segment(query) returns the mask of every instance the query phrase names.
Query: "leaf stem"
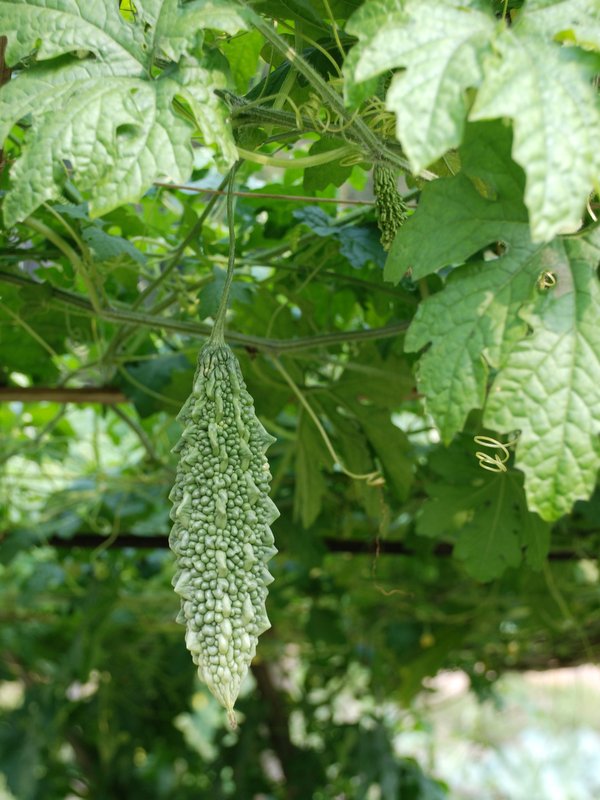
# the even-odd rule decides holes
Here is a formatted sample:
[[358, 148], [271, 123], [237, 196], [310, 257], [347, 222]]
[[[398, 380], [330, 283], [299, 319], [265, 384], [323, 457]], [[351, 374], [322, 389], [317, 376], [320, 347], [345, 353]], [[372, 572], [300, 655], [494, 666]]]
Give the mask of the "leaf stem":
[[303, 169], [322, 165], [347, 157], [361, 154], [354, 145], [344, 145], [344, 146], [322, 153], [304, 157], [294, 158], [281, 158], [253, 151], [250, 151], [237, 147], [239, 155], [250, 162], [256, 163], [267, 166], [286, 168], [296, 168]]
[[[131, 307], [134, 309], [138, 308], [146, 298], [150, 294], [166, 279], [179, 263], [184, 252], [188, 246], [201, 232], [203, 226], [213, 209], [219, 197], [223, 190], [227, 185], [230, 179], [231, 172], [228, 172], [217, 189], [209, 200], [198, 219], [178, 246], [173, 252], [166, 267], [156, 279], [143, 290]], [[157, 183], [156, 185], [167, 187], [169, 185]]]
[[345, 475], [355, 480], [364, 480], [370, 485], [378, 485], [382, 477], [380, 471], [374, 471], [369, 473], [359, 474], [353, 473], [345, 467], [340, 457], [337, 453], [328, 435], [316, 414], [291, 376], [283, 366], [278, 358], [271, 359], [275, 367], [280, 373], [295, 394], [315, 425], [333, 461]]
[[[198, 219], [172, 254], [165, 268], [156, 279], [151, 282], [140, 294], [131, 306], [133, 310], [137, 309], [150, 294], [155, 291], [162, 284], [178, 265], [186, 248], [201, 231], [203, 225], [212, 211], [219, 197], [219, 192], [228, 184], [230, 173], [228, 173], [219, 186], [217, 192], [210, 198]], [[135, 328], [128, 326], [117, 332], [109, 344], [102, 359], [105, 364], [112, 361], [119, 347], [125, 344], [135, 332]], [[174, 293], [168, 298], [168, 302], [161, 301], [152, 308], [152, 314], [172, 304], [177, 298], [178, 294]]]
[[[255, 199], [267, 199], [312, 203], [334, 204], [352, 206], [375, 206], [375, 200], [354, 200], [329, 197], [268, 193], [248, 191], [236, 191], [231, 193], [236, 197]], [[174, 190], [180, 190], [202, 194], [223, 195], [228, 193], [218, 189], [211, 189], [193, 186], [188, 186], [184, 184], [177, 184], [155, 181], [153, 185]], [[290, 159], [289, 166], [295, 166], [295, 162]]]

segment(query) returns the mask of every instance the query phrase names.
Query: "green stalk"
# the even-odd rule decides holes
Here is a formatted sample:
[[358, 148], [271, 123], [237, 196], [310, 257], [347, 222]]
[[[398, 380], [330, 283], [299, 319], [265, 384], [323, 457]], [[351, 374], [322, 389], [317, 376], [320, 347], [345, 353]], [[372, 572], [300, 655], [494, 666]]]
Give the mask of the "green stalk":
[[132, 306], [134, 310], [140, 306], [149, 294], [156, 290], [161, 283], [166, 279], [179, 263], [184, 252], [188, 246], [200, 233], [205, 222], [211, 213], [215, 205], [219, 198], [219, 192], [223, 190], [229, 181], [230, 176], [229, 172], [219, 186], [216, 193], [211, 196], [199, 218], [169, 258], [167, 266], [156, 279], [143, 290]]
[[263, 165], [268, 166], [287, 168], [306, 168], [318, 166], [332, 162], [348, 156], [361, 155], [357, 148], [351, 145], [345, 145], [330, 151], [310, 156], [294, 158], [284, 158], [247, 150], [237, 147], [238, 153], [246, 160]]
[[253, 14], [252, 24], [296, 69], [312, 86], [326, 105], [341, 117], [355, 133], [365, 148], [373, 162], [386, 161], [410, 172], [410, 165], [406, 159], [391, 152], [361, 118], [354, 115], [346, 108], [343, 99], [296, 50], [291, 47], [271, 26], [257, 14]]
[[67, 258], [70, 262], [74, 271], [82, 280], [88, 292], [94, 310], [100, 313], [101, 307], [95, 287], [88, 274], [85, 264], [74, 249], [54, 230], [39, 220], [33, 217], [28, 217], [22, 223], [41, 235], [57, 247]]
[[234, 218], [235, 198], [233, 192], [235, 177], [236, 172], [242, 161], [238, 161], [231, 170], [229, 176], [229, 182], [227, 192], [227, 216], [229, 239], [229, 247], [227, 271], [222, 294], [213, 329], [210, 338], [210, 343], [216, 345], [220, 346], [225, 344], [224, 332], [225, 328], [225, 322], [229, 299], [230, 290], [233, 278], [235, 265], [235, 222]]
[[[405, 333], [410, 323], [408, 319], [380, 327], [363, 329], [356, 331], [339, 331], [287, 339], [274, 339], [229, 331], [226, 338], [232, 343], [253, 348], [261, 352], [273, 355], [292, 353], [343, 344], [392, 338]], [[128, 323], [153, 329], [162, 329], [197, 337], [210, 336], [212, 329], [204, 324], [130, 311], [124, 308], [103, 308], [97, 313], [87, 299], [74, 293], [52, 287], [46, 283], [45, 290], [53, 301], [54, 306], [82, 316], [118, 323]], [[0, 281], [15, 285], [41, 288], [39, 283], [25, 277], [0, 270]]]

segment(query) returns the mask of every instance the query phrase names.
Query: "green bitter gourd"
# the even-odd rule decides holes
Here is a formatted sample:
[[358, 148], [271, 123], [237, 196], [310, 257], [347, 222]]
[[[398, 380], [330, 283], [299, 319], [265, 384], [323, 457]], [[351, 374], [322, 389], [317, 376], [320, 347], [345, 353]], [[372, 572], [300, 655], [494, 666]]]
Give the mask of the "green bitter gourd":
[[170, 496], [174, 506], [170, 514], [174, 523], [169, 542], [177, 558], [177, 571], [172, 583], [183, 601], [177, 621], [186, 624], [186, 644], [202, 678], [210, 690], [228, 711], [230, 722], [235, 725], [233, 707], [243, 678], [255, 654], [258, 636], [270, 627], [265, 607], [267, 585], [273, 580], [265, 564], [276, 552], [270, 525], [280, 514], [268, 495], [271, 477], [265, 452], [274, 440], [256, 417], [252, 398], [246, 388], [237, 359], [225, 342], [210, 340], [200, 352], [192, 393], [177, 416], [185, 428], [176, 449], [179, 459], [175, 484]]
[[396, 173], [388, 167], [381, 165], [375, 165], [373, 178], [378, 224], [381, 234], [380, 241], [385, 251], [389, 250], [398, 230], [407, 218], [407, 206], [398, 190]]

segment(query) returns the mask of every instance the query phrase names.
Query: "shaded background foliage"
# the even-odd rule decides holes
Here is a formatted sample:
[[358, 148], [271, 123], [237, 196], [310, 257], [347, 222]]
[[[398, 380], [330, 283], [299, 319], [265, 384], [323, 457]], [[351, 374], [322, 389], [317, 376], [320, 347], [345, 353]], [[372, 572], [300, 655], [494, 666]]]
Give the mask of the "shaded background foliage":
[[[259, 153], [264, 163], [244, 162], [236, 188], [237, 257], [228, 333], [266, 429], [278, 438], [269, 452], [274, 499], [281, 511], [268, 608], [273, 627], [261, 640], [257, 659], [238, 706], [241, 724], [235, 733], [223, 727], [223, 713], [198, 683], [175, 618], [178, 602], [169, 584], [174, 564], [164, 547], [175, 464], [170, 451], [181, 432], [173, 417], [190, 392], [196, 353], [209, 330], [222, 292], [228, 248], [221, 170], [205, 147], [195, 147], [188, 189], [156, 183], [138, 200], [91, 216], [89, 186], [62, 179], [59, 195], [15, 218], [18, 171], [2, 170], [0, 187], [14, 217], [0, 233], [0, 679], [7, 688], [0, 705], [0, 768], [18, 800], [66, 797], [443, 798], [446, 789], [400, 753], [394, 738], [412, 725], [406, 711], [424, 681], [440, 669], [464, 669], [482, 700], [494, 695], [494, 683], [505, 671], [570, 666], [597, 658], [599, 645], [598, 492], [572, 506], [572, 488], [542, 486], [543, 520], [527, 506], [523, 475], [511, 456], [508, 473], [488, 474], [477, 464], [475, 435], [498, 436], [481, 406], [502, 364], [489, 355], [509, 350], [527, 328], [520, 314], [553, 303], [535, 289], [540, 268], [530, 261], [569, 244], [531, 242], [522, 170], [511, 158], [512, 133], [499, 121], [469, 121], [459, 152], [453, 149], [440, 162], [419, 164], [422, 157], [403, 142], [416, 170], [430, 166], [440, 178], [426, 186], [422, 177], [408, 177], [404, 191], [411, 215], [386, 257], [369, 183], [369, 154], [326, 160], [330, 151], [354, 144], [324, 128], [295, 130], [298, 107], [315, 122], [313, 89], [254, 28], [235, 34], [224, 21], [207, 25], [203, 57], [197, 40], [189, 52], [218, 77], [216, 86], [283, 113], [273, 121], [242, 107], [218, 109], [213, 140]], [[293, 41], [323, 80], [340, 90], [340, 47], [347, 52], [355, 40], [343, 31], [358, 3], [257, 3], [263, 15], [291, 27]], [[358, 106], [385, 148], [404, 160], [393, 137], [394, 116], [382, 106], [390, 75], [346, 87], [354, 103], [370, 93], [380, 101], [376, 109]], [[26, 116], [11, 128], [3, 158], [11, 165], [23, 154], [32, 118]], [[338, 461], [355, 474], [381, 470], [384, 485], [350, 480], [335, 463], [307, 407], [313, 410], [335, 449]], [[461, 340], [460, 321], [479, 307], [479, 295], [496, 298], [497, 307], [475, 318], [476, 333]], [[68, 390], [103, 389], [102, 402], [73, 405]], [[506, 299], [496, 290], [501, 266], [518, 278]], [[350, 51], [349, 66], [374, 44], [352, 22], [359, 47]], [[508, 316], [507, 335], [499, 341], [489, 335], [488, 320]], [[400, 3], [368, 2], [360, 13], [389, 14]], [[289, 163], [283, 170], [273, 160], [290, 141]], [[49, 389], [46, 400], [32, 403], [27, 390]], [[583, 237], [593, 250], [594, 230], [588, 214]], [[317, 156], [323, 163], [295, 167], [293, 160]], [[467, 226], [473, 208], [489, 226]], [[447, 151], [449, 131], [440, 130], [436, 145]], [[32, 65], [22, 52], [14, 72]], [[179, 10], [196, 13], [198, 3], [187, 3]], [[500, 17], [507, 4], [489, 4]]]

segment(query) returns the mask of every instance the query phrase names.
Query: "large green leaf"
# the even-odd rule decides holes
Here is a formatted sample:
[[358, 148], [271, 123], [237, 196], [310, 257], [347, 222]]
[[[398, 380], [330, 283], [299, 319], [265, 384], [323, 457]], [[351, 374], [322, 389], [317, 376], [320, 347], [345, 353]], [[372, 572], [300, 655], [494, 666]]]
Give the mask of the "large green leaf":
[[[420, 305], [406, 337], [405, 346], [408, 351], [418, 351], [430, 342], [431, 346], [419, 361], [418, 382], [427, 399], [428, 406], [447, 443], [461, 429], [470, 410], [483, 406], [490, 367], [497, 369], [513, 343], [524, 335], [526, 327], [518, 313], [523, 304], [533, 298], [537, 277], [544, 268], [543, 247], [531, 243], [519, 189], [520, 179], [509, 157], [510, 137], [499, 125], [475, 126], [460, 153], [471, 180], [462, 174], [435, 182], [428, 188], [427, 205], [408, 221], [394, 244], [386, 270], [397, 280], [408, 267], [414, 266], [416, 278], [444, 264], [458, 263], [487, 244], [502, 238], [507, 251], [499, 258], [467, 265], [452, 272], [444, 289]], [[422, 242], [424, 257], [418, 253], [418, 242]], [[481, 195], [474, 186], [486, 191], [488, 198]], [[466, 219], [472, 212], [475, 217], [471, 224]], [[457, 229], [464, 233], [457, 238]]]
[[527, 309], [526, 318], [533, 331], [516, 344], [492, 386], [485, 414], [486, 424], [498, 430], [520, 429], [521, 433], [517, 450], [517, 463], [526, 475], [526, 489], [529, 507], [546, 519], [555, 519], [568, 512], [577, 499], [586, 498], [592, 493], [600, 466], [600, 301], [600, 288], [597, 271], [600, 258], [600, 229], [585, 237], [558, 241], [544, 252], [545, 269], [556, 275], [557, 286], [540, 295], [533, 308]]
[[203, 27], [215, 27], [232, 33], [245, 25], [236, 4], [195, 0], [181, 7], [175, 0], [146, 0], [132, 24], [120, 15], [116, 3], [98, 4], [77, 0], [23, 0], [17, 3], [0, 1], [0, 29], [8, 34], [7, 60], [11, 64], [35, 54], [35, 62], [0, 91], [0, 142], [5, 139], [14, 123], [24, 119], [31, 125], [21, 157], [11, 171], [12, 187], [3, 203], [7, 226], [25, 218], [43, 202], [60, 194], [68, 173], [81, 191], [89, 192], [91, 214], [102, 214], [125, 202], [137, 200], [158, 177], [180, 181], [188, 178], [193, 166], [190, 138], [194, 126], [174, 110], [174, 101], [180, 97], [191, 110], [206, 143], [215, 145], [224, 162], [232, 162], [236, 153], [224, 110], [213, 89], [225, 87], [225, 75], [193, 57], [201, 43]]
[[[444, 288], [420, 306], [405, 339], [406, 350], [416, 351], [431, 343], [418, 365], [418, 384], [446, 443], [461, 429], [471, 409], [484, 407], [490, 381], [493, 377], [485, 419], [486, 425], [500, 431], [522, 430], [516, 461], [525, 474], [529, 506], [546, 519], [555, 519], [568, 511], [576, 499], [591, 495], [600, 461], [597, 433], [600, 428], [600, 341], [597, 331], [600, 317], [600, 289], [596, 272], [598, 261], [598, 232], [583, 239], [557, 239], [547, 245], [531, 243], [525, 222], [515, 222], [516, 199], [499, 186], [496, 200], [482, 200], [489, 212], [478, 230], [467, 228], [464, 242], [451, 229], [453, 215], [444, 214], [441, 206], [473, 208], [473, 184], [460, 176], [436, 183], [429, 190], [429, 208], [440, 208], [439, 220], [431, 215], [428, 230], [424, 211], [418, 223], [423, 240], [438, 238], [442, 246], [448, 241], [447, 258], [451, 264], [458, 256], [465, 257], [494, 233], [494, 216], [496, 220], [495, 238], [503, 238], [506, 251], [500, 258], [459, 267], [451, 273]], [[556, 277], [559, 285], [544, 292], [537, 288], [540, 276], [547, 272]], [[480, 156], [484, 169], [473, 177], [489, 186], [484, 154]], [[469, 148], [464, 148], [466, 166], [473, 170]], [[433, 246], [434, 267], [442, 253]], [[400, 258], [395, 268], [405, 265]]]
[[561, 41], [578, 44], [588, 49], [594, 48], [600, 51], [600, 4], [595, 0], [527, 0], [527, 13], [523, 21], [526, 25], [530, 29]]
[[457, 431], [461, 430], [469, 411], [483, 407], [490, 368], [499, 368], [511, 346], [525, 335], [526, 325], [518, 315], [522, 306], [533, 298], [537, 278], [546, 263], [544, 249], [531, 244], [528, 239], [515, 237], [510, 244], [508, 252], [494, 263], [484, 262], [460, 268], [451, 275], [444, 290], [436, 294], [420, 306], [406, 337], [406, 350], [417, 351], [431, 341], [431, 346], [420, 359], [417, 376], [420, 389], [426, 395], [428, 408], [440, 429], [443, 440], [448, 443]]
[[525, 170], [527, 177], [525, 200], [530, 216], [533, 240], [549, 240], [558, 233], [570, 232], [579, 228], [587, 196], [600, 175], [600, 151], [597, 145], [597, 132], [600, 127], [600, 112], [586, 65], [578, 61], [572, 48], [563, 48], [530, 32], [525, 24], [505, 31], [494, 42], [494, 54], [486, 60], [485, 77], [470, 115], [472, 119], [512, 118], [514, 133], [513, 158]]
[[[511, 28], [495, 21], [487, 2], [452, 0], [375, 0], [366, 3], [352, 18], [348, 29], [360, 39], [345, 63], [346, 96], [355, 103], [366, 98], [359, 85], [389, 70], [398, 69], [387, 90], [386, 105], [397, 116], [397, 135], [415, 172], [424, 168], [462, 141], [465, 120], [511, 118], [515, 132], [513, 156], [527, 174], [526, 202], [534, 241], [548, 241], [556, 234], [578, 229], [587, 196], [600, 178], [600, 157], [594, 136], [600, 125], [600, 112], [591, 79], [598, 70], [598, 61], [593, 54], [600, 39], [600, 13], [594, 0], [555, 1], [541, 0], [526, 4]], [[561, 42], [579, 46], [562, 47]]]
[[550, 528], [537, 515], [528, 511], [523, 488], [523, 475], [513, 469], [501, 473], [493, 474], [480, 468], [474, 454], [474, 446], [459, 439], [450, 448], [437, 451], [430, 459], [430, 467], [441, 480], [428, 482], [429, 500], [425, 503], [417, 523], [417, 531], [422, 535], [440, 539], [457, 538], [453, 556], [463, 561], [467, 571], [478, 580], [486, 581], [500, 576], [507, 567], [517, 567], [521, 563], [523, 549], [530, 566], [540, 569], [548, 552]]
[[355, 410], [364, 431], [382, 464], [384, 473], [389, 480], [393, 489], [401, 499], [406, 499], [413, 482], [413, 463], [411, 457], [411, 448], [406, 434], [392, 423], [389, 413], [381, 409], [362, 407], [357, 404]]
[[496, 240], [527, 236], [527, 212], [523, 203], [524, 173], [510, 158], [511, 134], [509, 129], [496, 123], [475, 123], [467, 126], [464, 143], [460, 150], [461, 173], [451, 178], [441, 178], [425, 186], [417, 210], [403, 225], [396, 236], [387, 258], [384, 275], [387, 280], [398, 283], [406, 271], [410, 270], [413, 278], [419, 279], [440, 268], [452, 264], [461, 264], [470, 256]]
[[447, 0], [441, 3], [434, 0], [378, 0], [365, 4], [352, 18], [347, 30], [359, 38], [359, 43], [346, 67], [348, 91], [352, 95], [352, 85], [370, 79], [391, 69], [401, 67], [405, 69], [393, 77], [385, 103], [397, 115], [397, 134], [415, 171], [419, 171], [460, 143], [468, 107], [466, 89], [480, 84], [482, 76], [482, 59], [496, 24], [493, 17], [478, 0]]

